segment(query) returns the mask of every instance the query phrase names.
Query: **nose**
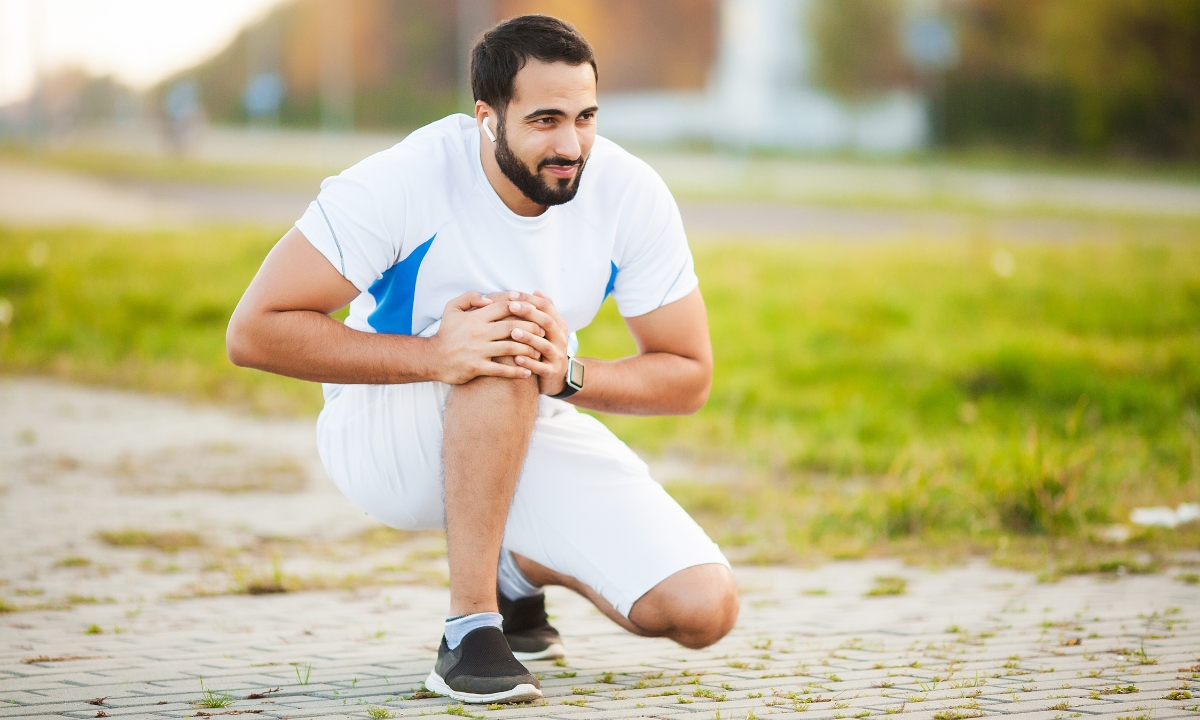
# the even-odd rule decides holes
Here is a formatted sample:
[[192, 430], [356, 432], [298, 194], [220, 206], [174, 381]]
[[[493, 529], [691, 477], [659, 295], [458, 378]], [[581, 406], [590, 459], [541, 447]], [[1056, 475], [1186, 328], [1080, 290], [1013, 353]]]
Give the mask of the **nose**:
[[563, 123], [558, 133], [556, 133], [554, 151], [555, 155], [571, 160], [575, 160], [579, 158], [581, 154], [581, 145], [579, 137], [579, 130], [575, 127], [574, 123]]

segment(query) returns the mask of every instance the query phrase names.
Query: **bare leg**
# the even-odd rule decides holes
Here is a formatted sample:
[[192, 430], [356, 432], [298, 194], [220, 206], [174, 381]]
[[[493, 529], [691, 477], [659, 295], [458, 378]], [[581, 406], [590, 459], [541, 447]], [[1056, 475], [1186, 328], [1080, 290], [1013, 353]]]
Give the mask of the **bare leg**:
[[514, 554], [518, 565], [531, 582], [538, 585], [558, 585], [566, 587], [587, 598], [605, 615], [631, 633], [649, 637], [668, 637], [689, 648], [707, 647], [724, 637], [733, 627], [738, 615], [739, 602], [736, 584], [729, 569], [723, 565], [709, 564], [690, 567], [669, 576], [635, 602], [628, 618], [623, 617], [613, 606], [591, 588], [573, 578], [551, 570], [525, 557]]
[[526, 454], [537, 412], [538, 392], [536, 377], [520, 380], [480, 377], [450, 390], [444, 415], [443, 450], [448, 558], [450, 570], [451, 616], [496, 611], [497, 564], [510, 505]]

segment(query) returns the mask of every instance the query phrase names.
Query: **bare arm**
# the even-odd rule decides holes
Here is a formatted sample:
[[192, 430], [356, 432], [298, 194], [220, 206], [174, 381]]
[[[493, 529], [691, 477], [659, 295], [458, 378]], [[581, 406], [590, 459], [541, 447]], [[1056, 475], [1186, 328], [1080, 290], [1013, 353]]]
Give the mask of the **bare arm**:
[[[711, 386], [712, 354], [705, 305], [698, 289], [683, 298], [644, 315], [625, 319], [638, 347], [638, 355], [612, 362], [589, 358], [581, 360], [585, 366], [584, 388], [568, 400], [581, 407], [612, 413], [643, 415], [690, 414], [700, 409], [707, 400]], [[566, 327], [550, 300], [536, 294], [521, 296], [524, 301], [510, 305], [510, 311], [547, 329], [545, 338], [522, 336], [519, 329], [512, 336], [529, 344], [542, 354], [542, 360], [524, 356], [515, 358], [518, 365], [532, 369], [539, 377], [542, 393], [555, 394], [562, 390], [566, 369]]]
[[529, 376], [530, 370], [496, 362], [491, 359], [521, 354], [538, 355], [529, 345], [510, 339], [516, 329], [539, 336], [544, 332], [532, 323], [511, 317], [503, 303], [498, 303], [470, 292], [448, 303], [438, 334], [430, 338], [358, 332], [329, 317], [329, 313], [344, 307], [360, 293], [354, 285], [338, 273], [295, 227], [272, 249], [233, 313], [227, 332], [227, 353], [234, 364], [316, 382], [390, 384], [435, 380], [456, 385], [482, 375], [517, 378]]

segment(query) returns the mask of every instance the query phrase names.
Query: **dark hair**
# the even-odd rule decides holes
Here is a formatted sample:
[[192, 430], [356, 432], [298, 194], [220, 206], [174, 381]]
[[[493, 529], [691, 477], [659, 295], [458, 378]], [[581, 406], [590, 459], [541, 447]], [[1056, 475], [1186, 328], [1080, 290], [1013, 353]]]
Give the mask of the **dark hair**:
[[502, 113], [514, 96], [515, 76], [531, 57], [543, 62], [564, 62], [575, 67], [589, 62], [598, 80], [598, 72], [593, 51], [589, 43], [571, 24], [547, 15], [534, 14], [515, 17], [498, 24], [483, 34], [472, 49], [469, 74], [474, 99], [483, 101]]

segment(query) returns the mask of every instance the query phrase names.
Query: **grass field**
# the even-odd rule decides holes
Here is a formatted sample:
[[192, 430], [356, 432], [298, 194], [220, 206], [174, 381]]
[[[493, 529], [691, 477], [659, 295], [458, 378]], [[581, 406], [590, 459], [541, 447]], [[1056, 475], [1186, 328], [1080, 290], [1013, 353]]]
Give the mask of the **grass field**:
[[[684, 457], [700, 466], [741, 467], [732, 481], [676, 483], [671, 489], [738, 558], [768, 562], [891, 551], [939, 558], [984, 551], [1002, 563], [1031, 564], [1052, 573], [1108, 567], [1151, 568], [1165, 547], [1200, 547], [1200, 531], [1135, 531], [1132, 540], [1112, 547], [1098, 538], [1137, 506], [1200, 500], [1200, 223], [1139, 221], [1120, 226], [1118, 241], [1000, 246], [983, 237], [958, 243], [702, 244], [694, 251], [710, 313], [717, 364], [712, 397], [706, 409], [690, 418], [602, 418], [641, 451]], [[320, 393], [311, 385], [232, 367], [224, 357], [223, 336], [228, 314], [276, 236], [232, 228], [223, 230], [131, 233], [88, 230], [0, 230], [0, 322], [0, 372], [37, 374], [179, 394], [274, 413], [315, 413]], [[581, 336], [583, 354], [615, 358], [633, 349], [612, 303]]]

